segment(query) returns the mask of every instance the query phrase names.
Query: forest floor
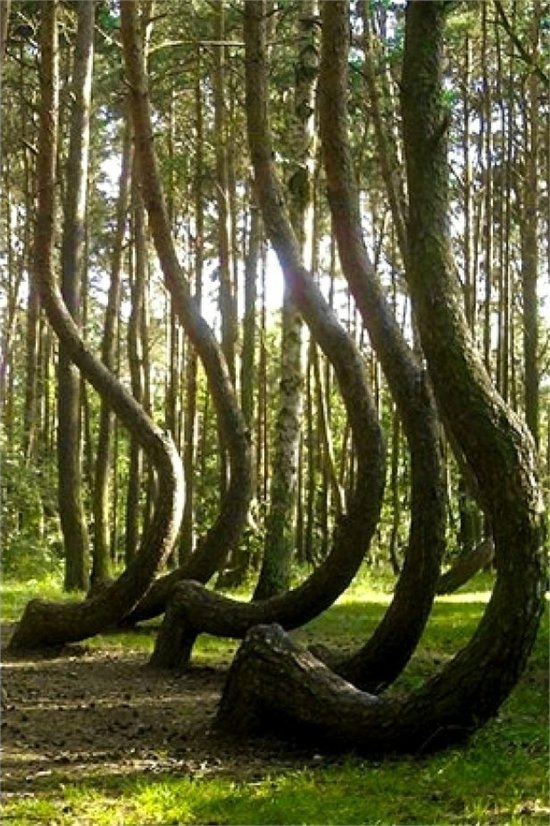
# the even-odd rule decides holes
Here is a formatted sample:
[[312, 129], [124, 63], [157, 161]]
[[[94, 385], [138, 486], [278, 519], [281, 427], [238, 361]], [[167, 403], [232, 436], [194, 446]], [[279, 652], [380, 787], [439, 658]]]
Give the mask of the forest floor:
[[[2, 822], [15, 826], [164, 826], [168, 824], [483, 824], [548, 824], [550, 810], [548, 795], [548, 617], [543, 621], [536, 648], [524, 677], [496, 719], [475, 734], [467, 744], [438, 753], [372, 762], [353, 755], [330, 755], [272, 739], [232, 740], [215, 735], [212, 725], [227, 669], [238, 643], [199, 636], [192, 668], [181, 675], [159, 673], [146, 668], [155, 637], [154, 624], [132, 632], [105, 634], [47, 657], [35, 654], [16, 658], [5, 650], [21, 608], [30, 595], [63, 598], [59, 589], [44, 590], [40, 583], [2, 584]], [[488, 600], [487, 582], [479, 581], [455, 596], [439, 599], [418, 652], [396, 687], [408, 689], [417, 685], [468, 640]], [[339, 649], [354, 647], [373, 630], [391, 596], [360, 584], [339, 603], [295, 635], [303, 643], [319, 642]]]
[[3, 752], [2, 791], [5, 797], [39, 791], [42, 786], [47, 787], [56, 768], [62, 767], [66, 779], [147, 772], [157, 774], [172, 771], [197, 778], [211, 774], [228, 773], [250, 778], [269, 770], [296, 767], [312, 757], [312, 753], [287, 747], [275, 740], [256, 740], [252, 743], [236, 743], [213, 733], [212, 724], [228, 664], [195, 666], [186, 673], [174, 676], [147, 668], [148, 653], [116, 647], [109, 650], [69, 645], [57, 655], [14, 657], [5, 650], [13, 629], [13, 625], [3, 624], [2, 629], [3, 695], [1, 727]]

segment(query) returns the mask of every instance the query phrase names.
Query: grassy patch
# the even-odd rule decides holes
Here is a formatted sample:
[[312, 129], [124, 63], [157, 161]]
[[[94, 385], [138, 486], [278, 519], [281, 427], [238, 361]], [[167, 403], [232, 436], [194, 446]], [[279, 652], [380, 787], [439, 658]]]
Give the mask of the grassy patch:
[[148, 824], [438, 824], [528, 824], [548, 822], [545, 760], [533, 761], [533, 756], [516, 747], [503, 748], [497, 731], [490, 736], [478, 737], [465, 749], [448, 751], [424, 760], [405, 759], [376, 763], [352, 759], [326, 766], [320, 758], [318, 766], [273, 773], [245, 781], [226, 777], [198, 779], [170, 774], [159, 777], [142, 775], [98, 777], [86, 782], [67, 785], [53, 778], [50, 790], [36, 797], [7, 802], [4, 807], [5, 822], [116, 826], [144, 826]]
[[50, 576], [39, 579], [30, 579], [23, 581], [12, 579], [6, 579], [2, 580], [0, 611], [2, 622], [13, 622], [19, 620], [27, 603], [30, 599], [37, 598], [60, 601], [67, 601], [82, 598], [83, 595], [75, 594], [66, 594], [63, 590], [59, 577]]
[[[336, 760], [320, 753], [306, 764], [262, 770], [243, 765], [239, 771], [181, 773], [145, 774], [141, 771], [121, 774], [106, 766], [75, 782], [56, 769], [39, 791], [3, 801], [3, 822], [14, 824], [38, 823], [65, 826], [146, 826], [150, 824], [533, 824], [549, 823], [547, 771], [548, 763], [548, 614], [541, 626], [536, 646], [524, 677], [498, 715], [464, 746], [425, 757], [372, 762], [352, 757]], [[401, 685], [414, 685], [468, 642], [489, 596], [487, 578], [480, 578], [459, 594], [438, 599], [418, 652], [401, 679]], [[368, 584], [352, 589], [337, 605], [296, 634], [304, 642], [321, 640], [332, 647], [352, 647], [367, 638], [391, 597]], [[102, 635], [87, 644], [105, 650], [115, 647], [136, 651], [152, 646], [154, 627], [143, 632]], [[195, 658], [202, 663], [227, 662], [236, 644], [204, 636], [199, 641]], [[4, 584], [3, 615], [12, 620], [29, 596], [29, 589]], [[56, 596], [52, 589], [46, 595]]]

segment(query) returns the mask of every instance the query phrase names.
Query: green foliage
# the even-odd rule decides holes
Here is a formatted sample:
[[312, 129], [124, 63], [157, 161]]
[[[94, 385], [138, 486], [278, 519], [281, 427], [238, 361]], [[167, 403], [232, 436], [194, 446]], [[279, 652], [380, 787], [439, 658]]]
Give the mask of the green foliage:
[[58, 601], [74, 598], [74, 593], [70, 596], [64, 593], [62, 587], [63, 578], [61, 572], [34, 578], [33, 577], [16, 579], [3, 579], [1, 593], [1, 622], [13, 622], [18, 620], [21, 616], [25, 606], [30, 599], [37, 597]]
[[56, 487], [54, 466], [45, 462], [40, 466], [24, 464], [20, 456], [6, 451], [2, 465], [1, 520], [2, 526], [2, 570], [5, 577], [24, 579], [43, 576], [61, 570], [62, 546], [55, 514], [57, 505], [55, 498]]
[[105, 3], [101, 3], [98, 10], [98, 25], [107, 32], [112, 32], [119, 28], [120, 24], [120, 20], [115, 14], [115, 10], [112, 4]]

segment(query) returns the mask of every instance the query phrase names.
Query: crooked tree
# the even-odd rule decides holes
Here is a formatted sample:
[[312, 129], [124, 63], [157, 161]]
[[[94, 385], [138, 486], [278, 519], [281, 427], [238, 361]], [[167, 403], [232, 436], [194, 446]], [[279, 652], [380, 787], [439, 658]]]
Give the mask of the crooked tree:
[[135, 136], [135, 149], [143, 198], [157, 255], [176, 314], [203, 365], [219, 421], [220, 431], [229, 456], [229, 482], [222, 498], [218, 516], [200, 545], [179, 568], [155, 582], [146, 597], [127, 619], [135, 621], [162, 613], [174, 585], [179, 581], [188, 578], [206, 582], [219, 568], [241, 536], [247, 517], [252, 490], [252, 469], [250, 435], [239, 406], [227, 363], [212, 331], [200, 313], [178, 260], [154, 148], [151, 112], [137, 4], [131, 0], [121, 2], [121, 32], [126, 73], [128, 78], [130, 106]]
[[[262, 49], [251, 37], [251, 30], [245, 29], [247, 39], [246, 96], [248, 135], [254, 173], [255, 196], [260, 207], [267, 235], [277, 254], [289, 294], [317, 342], [334, 368], [352, 430], [357, 463], [356, 483], [334, 534], [331, 551], [323, 563], [298, 588], [248, 604], [212, 593], [192, 582], [182, 583], [174, 589], [157, 640], [151, 663], [159, 667], [180, 667], [187, 663], [197, 634], [203, 632], [223, 636], [241, 637], [256, 623], [276, 620], [289, 629], [303, 624], [331, 605], [352, 580], [367, 550], [380, 515], [384, 478], [383, 441], [363, 359], [354, 341], [339, 322], [303, 263], [300, 245], [284, 205], [283, 190], [274, 172], [273, 155], [265, 102], [266, 80], [265, 44]], [[251, 14], [258, 14], [258, 3], [249, 2], [244, 16], [248, 23]]]
[[10, 642], [10, 650], [28, 649], [80, 640], [93, 635], [119, 622], [136, 604], [148, 588], [155, 573], [172, 551], [180, 525], [183, 507], [183, 476], [181, 463], [170, 436], [155, 425], [115, 376], [87, 348], [61, 295], [54, 268], [55, 187], [58, 132], [58, 3], [53, 0], [41, 6], [40, 25], [40, 52], [41, 56], [39, 132], [37, 166], [38, 200], [34, 245], [34, 277], [48, 320], [65, 349], [67, 356], [112, 408], [129, 431], [140, 443], [157, 472], [158, 490], [153, 517], [141, 541], [139, 552], [134, 561], [114, 583], [90, 600], [61, 604], [40, 600], [30, 601]]
[[[419, 689], [405, 696], [377, 696], [359, 691], [289, 639], [279, 626], [261, 626], [251, 631], [233, 662], [218, 713], [218, 725], [234, 732], [256, 731], [269, 727], [326, 742], [339, 749], [355, 748], [367, 754], [435, 748], [464, 738], [494, 714], [516, 684], [533, 645], [542, 610], [544, 594], [543, 512], [533, 440], [525, 427], [496, 392], [486, 372], [468, 326], [450, 248], [449, 227], [447, 141], [448, 116], [442, 95], [445, 18], [450, 4], [438, 1], [427, 3], [415, 0], [407, 5], [402, 90], [405, 153], [409, 197], [407, 275], [422, 342], [437, 399], [478, 482], [480, 504], [493, 522], [497, 575], [491, 599], [470, 643]], [[257, 26], [261, 12], [256, 3], [247, 3], [247, 26]]]
[[[411, 520], [408, 545], [401, 574], [397, 582], [393, 601], [372, 638], [358, 653], [335, 666], [339, 672], [357, 686], [371, 689], [390, 682], [399, 674], [416, 646], [430, 612], [445, 544], [446, 514], [444, 472], [440, 446], [440, 424], [429, 379], [420, 361], [407, 344], [393, 312], [386, 299], [363, 238], [358, 192], [347, 131], [348, 49], [348, 3], [335, 1], [322, 6], [323, 36], [320, 81], [320, 127], [327, 184], [327, 194], [342, 268], [383, 369], [406, 435], [411, 457]], [[373, 674], [372, 663], [385, 661], [387, 671]], [[402, 214], [405, 205], [400, 201], [396, 206]]]

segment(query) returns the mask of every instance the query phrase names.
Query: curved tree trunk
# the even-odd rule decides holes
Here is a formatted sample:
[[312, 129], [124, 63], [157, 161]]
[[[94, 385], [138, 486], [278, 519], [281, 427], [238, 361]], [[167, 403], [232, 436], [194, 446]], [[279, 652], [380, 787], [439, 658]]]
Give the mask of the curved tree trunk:
[[219, 725], [242, 732], [264, 724], [266, 719], [281, 732], [292, 728], [293, 740], [300, 728], [315, 739], [328, 741], [340, 749], [356, 748], [364, 752], [412, 751], [439, 746], [462, 738], [495, 714], [518, 680], [533, 645], [543, 606], [544, 585], [542, 500], [537, 480], [534, 446], [528, 432], [493, 389], [469, 334], [450, 253], [448, 231], [448, 170], [444, 137], [448, 122], [442, 107], [442, 52], [446, 2], [413, 0], [407, 10], [402, 92], [409, 199], [409, 251], [407, 271], [422, 341], [437, 397], [478, 480], [481, 504], [493, 521], [497, 577], [492, 597], [470, 643], [418, 690], [404, 697], [378, 697], [358, 691], [292, 644], [277, 627], [254, 629], [242, 646], [230, 671], [219, 713]]
[[178, 260], [172, 236], [153, 143], [150, 102], [139, 29], [138, 8], [134, 0], [124, 0], [121, 4], [121, 30], [126, 71], [130, 87], [130, 102], [136, 140], [135, 148], [144, 200], [155, 245], [167, 288], [170, 292], [176, 313], [203, 364], [219, 420], [219, 424], [230, 458], [230, 481], [222, 500], [219, 515], [201, 544], [183, 566], [153, 584], [146, 598], [127, 619], [133, 622], [154, 616], [164, 611], [167, 598], [176, 582], [191, 578], [206, 582], [215, 572], [239, 539], [246, 522], [252, 490], [252, 472], [250, 434], [238, 405], [235, 393], [222, 352], [210, 328], [201, 315], [192, 297]]
[[194, 583], [183, 583], [175, 589], [158, 636], [151, 664], [160, 667], [180, 667], [186, 663], [197, 633], [204, 632], [224, 636], [240, 637], [256, 623], [277, 621], [288, 629], [303, 624], [329, 607], [351, 582], [367, 550], [379, 518], [384, 481], [384, 456], [383, 441], [362, 357], [353, 340], [339, 323], [311, 276], [302, 264], [300, 247], [283, 206], [284, 199], [273, 168], [271, 138], [266, 108], [267, 68], [258, 3], [247, 2], [245, 16], [247, 22], [246, 99], [248, 136], [255, 176], [255, 192], [269, 238], [278, 256], [289, 292], [315, 339], [333, 366], [351, 426], [357, 461], [356, 483], [345, 514], [341, 517], [335, 531], [332, 550], [322, 565], [299, 587], [286, 593], [248, 604], [238, 602], [207, 591]]
[[437, 586], [437, 594], [441, 595], [453, 593], [455, 591], [467, 582], [477, 573], [483, 568], [492, 562], [494, 555], [494, 547], [492, 538], [488, 537], [478, 544], [472, 549], [460, 555], [451, 568], [442, 575], [439, 580]]
[[[380, 624], [367, 644], [352, 657], [335, 667], [337, 671], [359, 687], [369, 690], [382, 687], [373, 683], [376, 678], [385, 686], [397, 677], [414, 651], [429, 615], [435, 593], [445, 541], [446, 510], [444, 469], [439, 443], [439, 422], [434, 399], [424, 369], [407, 344], [384, 294], [363, 240], [359, 201], [347, 131], [348, 49], [349, 34], [348, 3], [335, 0], [322, 6], [323, 35], [319, 90], [320, 126], [328, 197], [342, 268], [384, 372], [405, 431], [411, 456], [411, 520], [408, 548], [392, 602]], [[383, 662], [384, 668], [373, 666]]]
[[183, 506], [183, 477], [180, 459], [170, 437], [157, 428], [113, 374], [87, 349], [61, 296], [52, 265], [55, 215], [55, 174], [57, 139], [58, 92], [57, 2], [53, 1], [42, 5], [40, 31], [41, 53], [41, 100], [38, 156], [37, 160], [38, 202], [34, 256], [35, 276], [41, 300], [49, 321], [63, 345], [69, 358], [77, 365], [83, 375], [109, 403], [133, 436], [138, 439], [158, 472], [159, 489], [155, 512], [148, 531], [143, 537], [138, 557], [115, 582], [96, 596], [83, 602], [60, 604], [36, 600], [29, 602], [10, 643], [11, 650], [25, 649], [80, 640], [97, 633], [121, 620], [141, 598], [158, 568], [172, 550], [179, 528]]

